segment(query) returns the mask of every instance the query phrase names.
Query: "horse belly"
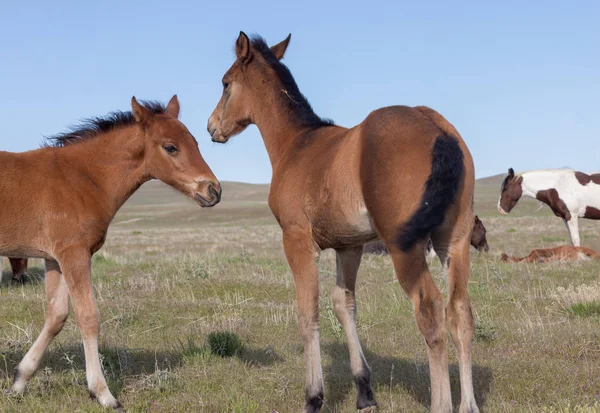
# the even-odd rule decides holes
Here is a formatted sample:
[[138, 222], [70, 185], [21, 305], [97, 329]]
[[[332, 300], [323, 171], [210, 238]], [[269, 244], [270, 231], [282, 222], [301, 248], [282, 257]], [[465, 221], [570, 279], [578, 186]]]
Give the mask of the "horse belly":
[[321, 249], [331, 248], [339, 248], [362, 245], [378, 238], [370, 216], [367, 211], [365, 206], [357, 211], [344, 218], [334, 219], [330, 221], [321, 221], [313, 222], [313, 232], [315, 236], [315, 240]]
[[45, 252], [35, 248], [24, 246], [12, 246], [0, 245], [0, 256], [3, 256], [11, 258], [29, 258], [50, 259], [54, 259], [51, 255]]
[[600, 185], [589, 183], [584, 189], [582, 196], [580, 197], [581, 203], [579, 210], [579, 217], [581, 217], [589, 219], [600, 220]]

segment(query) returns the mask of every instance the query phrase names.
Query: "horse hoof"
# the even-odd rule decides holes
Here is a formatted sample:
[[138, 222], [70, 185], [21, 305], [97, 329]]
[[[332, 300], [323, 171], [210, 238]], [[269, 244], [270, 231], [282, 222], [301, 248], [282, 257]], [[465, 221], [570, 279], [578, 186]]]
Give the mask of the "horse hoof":
[[97, 396], [90, 391], [89, 393], [90, 399], [98, 401], [103, 407], [111, 408], [117, 411], [123, 412], [125, 411], [123, 405], [117, 400], [109, 393], [105, 395], [101, 396]]
[[373, 406], [371, 406], [364, 408], [358, 410], [359, 413], [376, 413], [377, 411], [377, 406], [375, 405]]
[[479, 413], [479, 409], [474, 401], [470, 403], [461, 403], [459, 410], [459, 413]]

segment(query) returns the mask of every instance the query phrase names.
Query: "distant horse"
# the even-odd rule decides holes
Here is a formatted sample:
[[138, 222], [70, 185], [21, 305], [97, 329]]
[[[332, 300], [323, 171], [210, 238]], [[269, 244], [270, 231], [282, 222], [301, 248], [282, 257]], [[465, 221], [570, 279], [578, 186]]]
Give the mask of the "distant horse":
[[600, 254], [593, 250], [588, 248], [575, 246], [560, 246], [555, 248], [543, 249], [534, 249], [528, 256], [519, 258], [517, 257], [511, 257], [504, 253], [501, 256], [502, 261], [507, 262], [529, 262], [527, 263], [540, 262], [566, 261], [589, 260], [587, 259], [600, 260]]
[[13, 281], [19, 282], [21, 283], [25, 282], [28, 265], [28, 260], [23, 258], [9, 258], [13, 276], [12, 277]]
[[[319, 340], [319, 281], [317, 259], [321, 250], [333, 247], [337, 255], [337, 281], [332, 295], [334, 311], [345, 331], [350, 355], [350, 365], [358, 391], [357, 408], [371, 412], [376, 404], [371, 385], [371, 373], [360, 344], [356, 327], [355, 283], [364, 243], [380, 238], [390, 252], [400, 284], [412, 301], [418, 327], [426, 339], [430, 367], [431, 411], [450, 412], [452, 407], [446, 347], [446, 314], [458, 355], [461, 384], [461, 412], [477, 412], [472, 383], [471, 345], [473, 332], [473, 319], [467, 287], [470, 272], [469, 245], [473, 221], [474, 168], [470, 153], [456, 129], [438, 113], [426, 107], [393, 106], [374, 111], [360, 124], [350, 129], [338, 126], [317, 116], [299, 89], [288, 68], [280, 62], [291, 37], [270, 48], [259, 36], [251, 39], [241, 32], [236, 44], [236, 61], [222, 78], [223, 94], [208, 122], [208, 129], [213, 141], [224, 143], [251, 124], [256, 124], [263, 138], [272, 166], [269, 205], [283, 231], [283, 247], [295, 281], [299, 314], [299, 322], [307, 368], [306, 375], [304, 412], [318, 412], [322, 407], [324, 391]], [[423, 252], [430, 236], [447, 272], [449, 298], [448, 305], [432, 278]]]
[[107, 386], [101, 367], [98, 351], [99, 315], [93, 292], [91, 278], [91, 258], [104, 244], [109, 224], [123, 203], [146, 181], [155, 178], [165, 182], [205, 207], [214, 206], [220, 199], [220, 185], [200, 154], [196, 141], [186, 127], [178, 120], [179, 104], [175, 95], [166, 107], [154, 102], [140, 104], [132, 97], [132, 112], [115, 112], [104, 118], [93, 118], [67, 133], [51, 138], [43, 148], [23, 153], [0, 152], [0, 193], [4, 195], [0, 217], [0, 255], [45, 259], [45, 281], [48, 309], [42, 332], [16, 369], [12, 391], [23, 393], [27, 381], [34, 374], [45, 351], [53, 338], [62, 330], [68, 315], [70, 297], [83, 340], [86, 364], [86, 375], [90, 394], [104, 406], [115, 408], [121, 407]]
[[[24, 283], [26, 281], [27, 265], [27, 259], [17, 258], [8, 258], [11, 265], [12, 273], [12, 280], [16, 282]], [[2, 280], [2, 259], [0, 256], [0, 283]]]
[[505, 215], [509, 213], [523, 195], [534, 198], [548, 205], [555, 215], [562, 218], [568, 229], [572, 245], [580, 247], [580, 240], [578, 226], [578, 218], [584, 218], [596, 220], [600, 219], [600, 173], [588, 174], [568, 169], [556, 169], [533, 171], [515, 175], [513, 168], [509, 168], [509, 173], [502, 183], [501, 192], [498, 203], [498, 209], [501, 214]]
[[[471, 235], [471, 245], [480, 252], [488, 252], [489, 248], [486, 237], [486, 229], [479, 217], [476, 214], [474, 221], [473, 229]], [[388, 254], [388, 251], [385, 245], [382, 241], [374, 241], [363, 246], [363, 253], [382, 254]], [[432, 257], [436, 255], [432, 245], [431, 238], [426, 245], [426, 255]]]

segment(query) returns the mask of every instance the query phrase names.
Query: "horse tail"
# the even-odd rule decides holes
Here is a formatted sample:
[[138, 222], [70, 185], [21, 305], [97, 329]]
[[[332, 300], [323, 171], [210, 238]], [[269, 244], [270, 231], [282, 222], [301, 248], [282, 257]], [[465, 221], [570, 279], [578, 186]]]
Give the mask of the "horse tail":
[[425, 184], [425, 190], [418, 208], [409, 219], [399, 230], [396, 241], [401, 250], [405, 252], [414, 247], [416, 243], [428, 237], [433, 230], [443, 223], [447, 210], [455, 201], [464, 172], [464, 156], [457, 139], [449, 134], [442, 134], [437, 137], [432, 149], [432, 167], [431, 172]]

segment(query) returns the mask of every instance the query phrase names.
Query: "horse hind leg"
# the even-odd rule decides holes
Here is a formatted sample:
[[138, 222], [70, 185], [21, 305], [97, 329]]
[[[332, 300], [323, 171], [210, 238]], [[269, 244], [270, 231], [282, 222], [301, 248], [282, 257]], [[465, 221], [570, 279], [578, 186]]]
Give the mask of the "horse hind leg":
[[[472, 373], [472, 341], [474, 330], [474, 321], [468, 289], [468, 281], [470, 277], [470, 241], [467, 233], [457, 240], [453, 240], [450, 235], [437, 237], [437, 244], [434, 240], [434, 245], [438, 250], [441, 262], [447, 273], [448, 289], [448, 302], [446, 308], [446, 314], [451, 335], [458, 356], [461, 390], [461, 400], [459, 413], [475, 413], [479, 412], [474, 396]], [[512, 261], [518, 261], [513, 257], [507, 257]]]
[[356, 311], [355, 288], [356, 278], [362, 255], [362, 247], [355, 247], [346, 249], [336, 250], [337, 258], [337, 273], [336, 284], [332, 296], [334, 312], [344, 330], [350, 355], [350, 366], [357, 388], [357, 409], [361, 412], [374, 411], [376, 405], [371, 384], [371, 370], [364, 356], [358, 336], [356, 325]]
[[424, 337], [427, 345], [430, 373], [431, 405], [431, 412], [444, 413], [452, 411], [446, 342], [447, 333], [445, 319], [444, 298], [432, 279], [425, 257], [423, 242], [419, 242], [407, 252], [403, 252], [396, 247], [390, 250], [397, 277], [402, 287], [412, 302], [417, 325]]
[[69, 295], [67, 287], [58, 265], [55, 261], [48, 261], [47, 259], [45, 282], [48, 305], [45, 322], [41, 332], [35, 342], [26, 354], [15, 370], [12, 392], [22, 393], [25, 388], [26, 382], [31, 378], [38, 368], [42, 357], [53, 338], [62, 330], [68, 316], [69, 306]]

